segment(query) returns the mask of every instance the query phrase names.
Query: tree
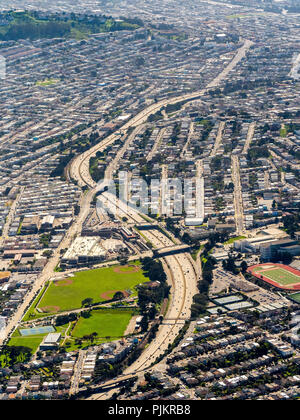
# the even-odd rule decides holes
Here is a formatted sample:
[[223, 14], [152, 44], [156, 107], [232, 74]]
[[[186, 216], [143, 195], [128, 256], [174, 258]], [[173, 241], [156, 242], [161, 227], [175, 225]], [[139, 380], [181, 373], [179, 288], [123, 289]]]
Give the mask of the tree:
[[144, 66], [145, 64], [145, 59], [141, 56], [137, 56], [135, 59], [134, 64], [138, 67]]
[[141, 328], [142, 333], [143, 332], [146, 332], [148, 330], [148, 326], [149, 324], [147, 315], [144, 315], [142, 320], [140, 324]]
[[119, 261], [121, 265], [126, 265], [128, 262], [128, 257], [120, 256], [119, 255], [117, 259], [119, 260]]
[[48, 234], [42, 234], [40, 237], [40, 242], [43, 246], [44, 248], [48, 248], [50, 240], [51, 240], [51, 236], [48, 232]]
[[124, 295], [122, 291], [118, 291], [114, 294], [113, 299], [114, 300], [120, 300], [124, 299]]
[[243, 273], [245, 273], [248, 267], [247, 263], [245, 262], [247, 261], [242, 261], [241, 265], [241, 269]]
[[93, 343], [98, 335], [98, 333], [96, 332], [94, 332], [89, 335], [89, 339], [91, 342], [92, 343]]
[[235, 264], [235, 261], [233, 257], [229, 256], [229, 258], [225, 261], [222, 262], [223, 268], [228, 271], [232, 272], [233, 274], [237, 274], [238, 272], [238, 270]]
[[92, 306], [93, 302], [93, 298], [88, 298], [84, 299], [81, 303], [82, 307], [88, 306]]
[[151, 319], [152, 321], [155, 317], [157, 313], [157, 308], [154, 306], [156, 305], [152, 305], [149, 309], [148, 313], [150, 321]]
[[43, 252], [43, 256], [47, 257], [48, 258], [52, 256], [53, 254], [53, 250], [46, 250]]
[[56, 326], [60, 326], [68, 323], [71, 322], [75, 321], [77, 318], [77, 314], [75, 313], [71, 313], [66, 315], [61, 315], [56, 318], [55, 324]]

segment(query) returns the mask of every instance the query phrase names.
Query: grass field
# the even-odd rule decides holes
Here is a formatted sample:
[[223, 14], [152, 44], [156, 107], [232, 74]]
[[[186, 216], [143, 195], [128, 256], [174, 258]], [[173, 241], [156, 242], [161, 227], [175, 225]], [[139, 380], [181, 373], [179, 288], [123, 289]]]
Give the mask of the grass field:
[[[119, 339], [123, 336], [129, 322], [134, 313], [132, 310], [123, 310], [117, 309], [113, 310], [107, 309], [103, 309], [99, 310], [95, 310], [91, 312], [91, 316], [88, 318], [81, 317], [77, 322], [70, 336], [65, 343], [67, 351], [72, 351], [87, 347], [93, 344], [98, 345], [107, 342]], [[82, 339], [86, 336], [89, 336], [94, 333], [98, 333], [93, 342], [89, 338]]]
[[83, 299], [92, 298], [95, 303], [99, 303], [112, 298], [115, 292], [120, 291], [133, 291], [132, 296], [136, 295], [135, 287], [139, 284], [148, 281], [138, 263], [127, 266], [116, 266], [75, 273], [74, 277], [71, 277], [60, 281], [52, 282], [38, 305], [39, 308], [45, 312], [52, 313], [81, 308]]
[[264, 263], [266, 264], [261, 264], [250, 267], [246, 270], [253, 275], [276, 287], [287, 290], [300, 290], [300, 271], [286, 265], [275, 263]]
[[[102, 310], [93, 310], [89, 318], [80, 317], [75, 326], [71, 334], [71, 337], [67, 339], [67, 347], [68, 351], [76, 350], [91, 344], [90, 340], [84, 339], [81, 344], [76, 344], [75, 340], [89, 335], [95, 332], [98, 334], [93, 344], [100, 344], [108, 341], [115, 340], [123, 336], [129, 322], [134, 313], [134, 311], [130, 309], [104, 309]], [[32, 354], [36, 352], [43, 339], [48, 333], [30, 335], [22, 336], [19, 330], [16, 330], [8, 344], [11, 346], [23, 346], [28, 347], [32, 350]], [[68, 328], [69, 324], [67, 324], [56, 328], [56, 332], [60, 332], [64, 338], [65, 337], [65, 333]]]
[[255, 272], [262, 275], [267, 278], [280, 284], [280, 285], [284, 285], [295, 284], [300, 283], [300, 277], [288, 271], [281, 268], [273, 268], [275, 269], [260, 270], [256, 270]]
[[[13, 334], [8, 344], [10, 346], [23, 346], [28, 347], [32, 350], [32, 354], [33, 353], [37, 350], [43, 339], [48, 333], [30, 335], [22, 336], [18, 328]], [[57, 327], [56, 328], [56, 332], [60, 332], [63, 337], [68, 325], [68, 324]]]
[[290, 295], [290, 299], [291, 298], [295, 301], [299, 303], [300, 303], [300, 292], [298, 293], [297, 293]]
[[286, 129], [285, 125], [282, 125], [281, 129], [280, 130], [280, 137], [284, 137], [283, 138], [287, 136], [287, 127]]
[[45, 285], [43, 288], [34, 300], [29, 309], [26, 313], [22, 321], [27, 321], [33, 318], [36, 318], [45, 316], [48, 314], [39, 314], [35, 312], [37, 306], [43, 294], [48, 286], [49, 283], [47, 281]]
[[231, 238], [224, 243], [224, 245], [229, 244], [233, 244], [235, 241], [247, 238], [244, 236], [239, 236], [237, 237]]
[[96, 332], [99, 338], [104, 338], [108, 337], [117, 338], [122, 337], [125, 330], [133, 314], [133, 312], [129, 310], [102, 310], [96, 311], [95, 309], [92, 313], [90, 318], [85, 318], [81, 317], [77, 323], [72, 333], [72, 337], [82, 337], [91, 333]]
[[22, 346], [29, 347], [32, 351], [32, 353], [36, 352], [38, 348], [46, 334], [42, 334], [44, 335], [38, 335], [22, 337], [23, 336], [16, 337], [12, 337], [10, 341], [9, 342], [9, 346]]
[[37, 81], [36, 84], [38, 86], [42, 86], [42, 87], [46, 86], [50, 86], [55, 84], [59, 82], [59, 80], [57, 79], [48, 79], [41, 81]]

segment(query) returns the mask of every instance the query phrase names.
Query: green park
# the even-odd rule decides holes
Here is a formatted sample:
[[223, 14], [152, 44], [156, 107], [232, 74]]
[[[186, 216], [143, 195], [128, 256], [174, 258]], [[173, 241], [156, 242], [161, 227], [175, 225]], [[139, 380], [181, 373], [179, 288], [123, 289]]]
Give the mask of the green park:
[[115, 266], [102, 268], [74, 273], [74, 276], [50, 282], [46, 291], [38, 303], [37, 308], [38, 312], [50, 313], [54, 313], [82, 308], [82, 302], [86, 299], [93, 299], [94, 304], [100, 303], [112, 299], [115, 293], [119, 291], [123, 292], [124, 296], [137, 296], [136, 286], [149, 280], [143, 273], [139, 263], [133, 263], [127, 266]]

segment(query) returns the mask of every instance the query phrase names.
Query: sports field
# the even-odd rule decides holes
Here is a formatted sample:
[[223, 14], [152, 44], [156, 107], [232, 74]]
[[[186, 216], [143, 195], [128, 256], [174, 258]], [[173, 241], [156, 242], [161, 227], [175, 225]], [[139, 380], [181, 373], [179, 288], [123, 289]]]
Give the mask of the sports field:
[[42, 327], [38, 327], [34, 328], [22, 329], [19, 330], [21, 335], [22, 336], [26, 336], [42, 334], [54, 332], [55, 330], [53, 326], [46, 326]]
[[28, 329], [26, 335], [22, 334], [25, 330], [20, 329], [16, 329], [13, 334], [8, 344], [10, 346], [22, 346], [27, 347], [31, 349], [33, 354], [37, 350], [44, 338], [48, 333], [53, 331], [60, 332], [63, 337], [68, 325], [68, 324], [55, 328], [51, 327], [51, 331], [46, 330], [47, 327], [44, 327]]
[[149, 280], [144, 274], [139, 264], [135, 263], [127, 266], [115, 266], [86, 271], [77, 272], [71, 277], [61, 280], [53, 281], [48, 288], [38, 305], [39, 309], [44, 312], [53, 313], [81, 308], [83, 299], [92, 298], [94, 303], [99, 303], [111, 299], [117, 291], [121, 291], [128, 295], [136, 296], [136, 291], [135, 287], [139, 284]]
[[250, 267], [246, 270], [256, 277], [261, 279], [276, 287], [283, 289], [290, 290], [300, 290], [300, 271], [296, 270], [291, 267], [280, 264], [265, 263], [267, 264], [261, 264]]
[[117, 338], [122, 337], [125, 330], [133, 314], [131, 310], [94, 310], [89, 318], [85, 318], [81, 317], [78, 321], [72, 333], [72, 337], [82, 337], [90, 334], [96, 332], [99, 338], [107, 338], [105, 337]]
[[[124, 334], [131, 319], [135, 312], [129, 309], [98, 309], [90, 312], [90, 316], [86, 318], [82, 316], [78, 320], [71, 334], [66, 341], [65, 344], [67, 351], [72, 351], [81, 349], [91, 345], [91, 344], [98, 345], [107, 342], [117, 340], [124, 336]], [[95, 332], [96, 334], [91, 341], [91, 337]]]
[[36, 352], [42, 341], [45, 336], [45, 334], [43, 335], [38, 335], [27, 337], [29, 336], [23, 337], [12, 337], [9, 342], [8, 346], [22, 346], [27, 347], [31, 349], [32, 353]]

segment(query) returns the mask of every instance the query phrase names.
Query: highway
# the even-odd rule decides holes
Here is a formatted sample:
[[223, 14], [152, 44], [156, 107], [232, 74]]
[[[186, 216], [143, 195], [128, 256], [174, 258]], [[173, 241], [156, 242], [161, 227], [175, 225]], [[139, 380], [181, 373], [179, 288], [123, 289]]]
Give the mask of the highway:
[[[190, 318], [190, 311], [193, 296], [197, 293], [197, 284], [198, 278], [191, 257], [188, 253], [181, 254], [164, 257], [171, 273], [171, 282], [172, 286], [171, 293], [171, 298], [167, 314], [166, 313], [165, 320], [173, 320], [168, 322], [164, 322], [160, 327], [156, 337], [145, 350], [139, 359], [124, 372], [126, 374], [131, 373], [135, 373], [148, 367], [154, 362], [156, 358], [166, 350], [169, 344], [173, 342], [185, 321]], [[136, 223], [142, 223], [143, 219], [136, 211], [130, 208], [107, 192], [99, 196], [104, 206], [108, 207], [112, 205], [117, 206], [121, 219], [125, 214], [128, 219], [132, 220]], [[143, 236], [153, 244], [154, 248], [161, 248], [171, 246], [175, 244], [165, 235], [156, 229], [143, 231]]]
[[184, 101], [188, 101], [199, 98], [205, 94], [211, 89], [219, 86], [222, 80], [225, 80], [229, 74], [244, 57], [254, 43], [249, 40], [245, 40], [243, 46], [238, 49], [236, 54], [233, 59], [219, 75], [214, 79], [202, 90], [180, 96], [159, 101], [151, 105], [132, 118], [120, 128], [117, 132], [110, 135], [102, 141], [81, 155], [74, 159], [70, 171], [70, 177], [77, 181], [80, 186], [87, 186], [91, 188], [96, 188], [96, 183], [91, 178], [89, 172], [89, 159], [99, 151], [103, 151], [107, 146], [113, 144], [116, 140], [120, 138], [120, 133], [125, 134], [129, 128], [145, 123], [150, 115], [154, 114], [162, 108], [168, 105]]
[[[194, 266], [191, 256], [187, 253], [182, 254], [166, 256], [164, 260], [168, 267], [167, 273], [170, 273], [168, 280], [171, 286], [170, 301], [167, 312], [162, 323], [159, 326], [156, 336], [144, 350], [139, 358], [123, 372], [124, 377], [131, 377], [150, 368], [157, 358], [162, 355], [168, 348], [169, 344], [172, 344], [186, 320], [190, 319], [190, 310], [193, 300], [193, 296], [198, 292], [197, 283], [199, 279], [199, 274]], [[117, 208], [120, 219], [125, 216], [136, 224], [143, 223], [144, 219], [134, 210], [107, 192], [104, 192], [99, 198], [102, 202], [103, 206], [111, 209]], [[154, 248], [158, 248], [174, 246], [174, 243], [165, 235], [156, 229], [143, 231], [143, 236], [153, 244]], [[91, 399], [101, 399], [104, 394], [95, 394]], [[106, 386], [111, 382], [115, 381], [109, 381]]]
[[[121, 129], [109, 136], [86, 152], [74, 159], [70, 168], [70, 175], [81, 186], [88, 186], [90, 189], [82, 195], [80, 203], [80, 213], [76, 218], [62, 242], [50, 259], [43, 272], [9, 322], [3, 335], [0, 339], [0, 345], [18, 325], [31, 302], [35, 296], [41, 289], [46, 281], [50, 279], [60, 259], [60, 251], [69, 247], [76, 235], [81, 232], [82, 225], [89, 213], [92, 200], [99, 188], [91, 178], [89, 172], [89, 159], [99, 151], [103, 151], [107, 146], [112, 144], [131, 128], [146, 122], [149, 116], [155, 113], [168, 104], [174, 104], [178, 102], [192, 100], [204, 95], [212, 88], [217, 87], [229, 74], [244, 57], [253, 43], [247, 39], [238, 50], [234, 58], [220, 74], [202, 90], [172, 98], [162, 100], [151, 105], [124, 124]], [[182, 324], [181, 317], [188, 318], [193, 295], [197, 292], [197, 283], [198, 277], [194, 270], [193, 262], [189, 254], [181, 254], [183, 255], [166, 257], [167, 262], [173, 274], [173, 280], [172, 301], [167, 316], [171, 319], [175, 320], [174, 325], [161, 325], [156, 338], [130, 369], [138, 370], [147, 368], [176, 336]], [[147, 232], [147, 236], [156, 248], [172, 245], [167, 237], [157, 232]], [[111, 176], [119, 160], [115, 159], [108, 169], [107, 174]], [[135, 221], [144, 222], [137, 214], [129, 214]], [[130, 142], [133, 136], [127, 136], [126, 148]]]
[[[125, 373], [130, 373], [145, 369], [150, 366], [159, 355], [163, 353], [170, 343], [174, 340], [182, 326], [183, 320], [189, 318], [192, 301], [192, 297], [197, 293], [197, 283], [199, 276], [195, 271], [193, 262], [189, 254], [183, 254], [165, 257], [166, 262], [172, 274], [172, 286], [171, 301], [166, 318], [174, 321], [161, 325], [155, 339], [146, 349], [141, 356]], [[109, 136], [100, 143], [74, 160], [70, 172], [73, 178], [77, 180], [80, 185], [85, 185], [92, 188], [86, 196], [86, 207], [90, 206], [89, 198], [99, 190], [99, 186], [91, 179], [89, 172], [89, 160], [91, 156], [95, 155], [97, 151], [102, 151], [120, 137], [119, 132], [126, 132], [130, 127], [134, 127], [143, 123], [147, 120], [148, 116], [156, 112], [168, 104], [173, 104], [185, 100], [191, 100], [203, 95], [210, 89], [219, 85], [245, 56], [246, 52], [254, 44], [250, 41], [245, 41], [244, 45], [238, 50], [234, 58], [222, 72], [204, 89], [200, 91], [167, 100], [160, 101], [150, 106], [127, 122], [122, 128], [118, 133], [114, 133]], [[118, 207], [119, 217], [125, 216], [129, 219], [133, 220], [135, 224], [142, 224], [146, 221], [135, 211], [119, 201], [106, 192], [100, 196], [100, 200], [109, 207], [112, 203]], [[155, 248], [160, 248], [174, 245], [173, 242], [160, 232], [156, 230], [143, 231], [143, 235], [152, 243]], [[105, 175], [105, 179], [111, 179], [118, 162], [126, 148], [130, 144], [131, 140], [136, 133], [134, 131], [126, 140], [120, 152], [107, 168]]]

